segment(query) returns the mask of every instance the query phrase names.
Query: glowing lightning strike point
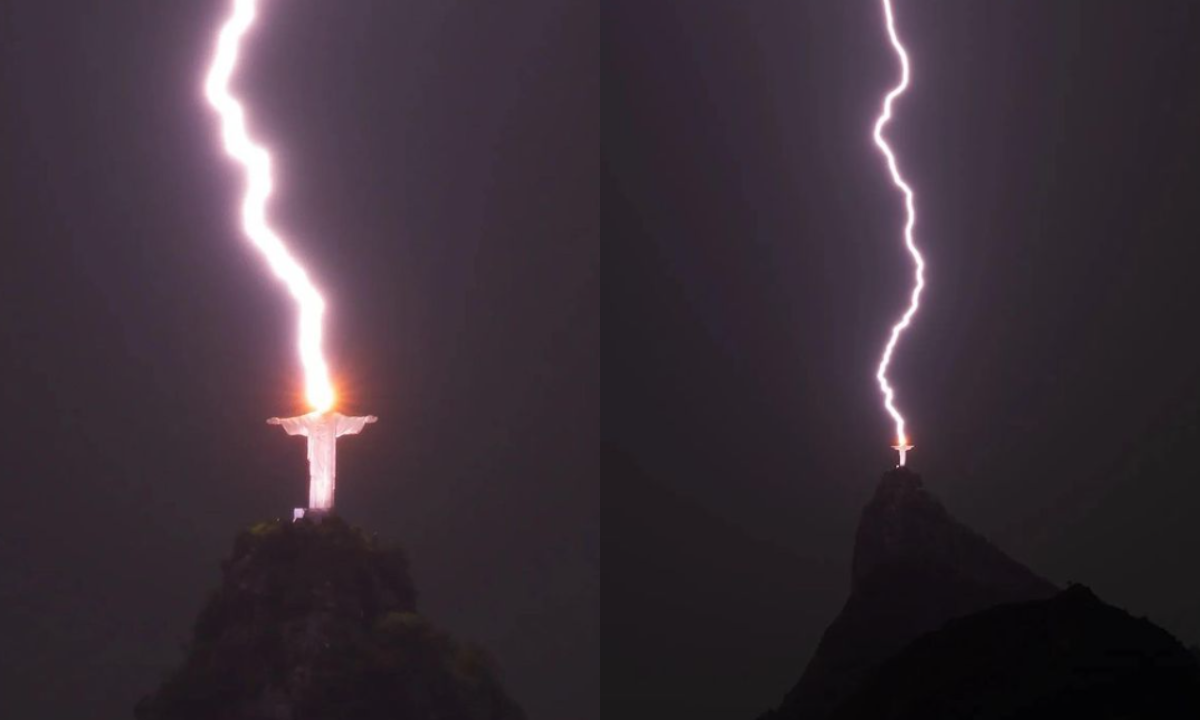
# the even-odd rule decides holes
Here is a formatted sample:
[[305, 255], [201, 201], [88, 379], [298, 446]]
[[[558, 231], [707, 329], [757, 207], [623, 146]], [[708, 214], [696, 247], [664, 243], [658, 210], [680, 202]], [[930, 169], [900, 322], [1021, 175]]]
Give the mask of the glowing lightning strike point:
[[334, 396], [327, 365], [322, 352], [322, 318], [326, 304], [304, 271], [266, 220], [265, 204], [272, 191], [271, 159], [267, 150], [253, 142], [247, 134], [242, 106], [229, 92], [228, 83], [237, 63], [240, 41], [256, 18], [257, 0], [234, 0], [232, 13], [221, 28], [213, 58], [205, 83], [206, 97], [221, 119], [225, 151], [245, 169], [247, 186], [241, 210], [244, 232], [265, 257], [274, 274], [285, 283], [290, 293], [299, 305], [299, 350], [304, 371], [307, 401], [319, 413], [333, 408]]
[[893, 327], [877, 370], [876, 377], [884, 396], [884, 405], [896, 425], [897, 449], [900, 454], [900, 466], [905, 465], [906, 453], [911, 447], [905, 429], [905, 420], [894, 404], [894, 391], [887, 379], [886, 373], [896, 345], [903, 331], [908, 328], [913, 317], [919, 309], [919, 299], [924, 286], [924, 261], [913, 239], [913, 232], [916, 218], [913, 191], [900, 174], [895, 156], [883, 136], [883, 130], [892, 118], [892, 103], [908, 88], [910, 71], [908, 56], [896, 32], [891, 0], [882, 0], [889, 38], [901, 64], [901, 81], [885, 97], [881, 113], [874, 127], [874, 141], [885, 157], [893, 182], [904, 194], [907, 213], [907, 220], [904, 232], [906, 247], [915, 264], [915, 284], [911, 297], [910, 305], [898, 323]]

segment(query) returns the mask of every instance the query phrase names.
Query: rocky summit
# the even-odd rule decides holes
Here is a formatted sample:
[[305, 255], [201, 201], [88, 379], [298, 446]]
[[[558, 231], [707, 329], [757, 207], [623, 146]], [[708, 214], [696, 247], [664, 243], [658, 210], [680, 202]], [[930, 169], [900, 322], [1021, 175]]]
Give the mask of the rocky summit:
[[332, 515], [319, 521], [266, 522], [238, 534], [231, 556], [222, 564], [222, 582], [198, 614], [182, 665], [167, 677], [159, 689], [141, 701], [134, 712], [138, 720], [402, 720], [433, 718], [440, 720], [524, 720], [522, 711], [503, 691], [494, 665], [481, 648], [456, 642], [416, 612], [416, 594], [403, 552], [382, 545], [376, 538]]
[[839, 615], [827, 629], [800, 680], [786, 696], [778, 709], [763, 715], [763, 720], [826, 720], [839, 704], [855, 693], [877, 667], [922, 634], [942, 627], [947, 621], [1004, 603], [1047, 598], [1058, 592], [1056, 587], [1001, 551], [976, 532], [954, 519], [939, 501], [925, 489], [919, 474], [900, 466], [883, 474], [871, 501], [863, 509], [855, 540], [850, 594]]

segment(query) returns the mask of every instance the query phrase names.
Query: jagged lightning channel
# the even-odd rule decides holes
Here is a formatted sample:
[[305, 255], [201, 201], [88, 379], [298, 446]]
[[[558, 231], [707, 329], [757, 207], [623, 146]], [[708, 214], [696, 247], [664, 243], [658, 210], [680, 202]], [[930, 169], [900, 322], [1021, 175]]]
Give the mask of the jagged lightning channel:
[[[909, 446], [904, 417], [894, 405], [895, 393], [887, 378], [887, 372], [897, 343], [919, 309], [920, 296], [925, 285], [925, 262], [913, 239], [913, 235], [916, 219], [914, 192], [901, 175], [895, 155], [883, 136], [883, 130], [891, 119], [893, 102], [908, 89], [910, 78], [910, 69], [908, 56], [895, 28], [894, 16], [891, 0], [881, 0], [884, 12], [889, 40], [901, 63], [901, 78], [899, 84], [886, 95], [881, 112], [874, 126], [874, 142], [885, 157], [893, 182], [904, 194], [907, 216], [904, 232], [905, 245], [915, 265], [915, 283], [908, 308], [892, 329], [877, 370], [876, 377], [884, 397], [885, 408], [895, 422], [898, 447]], [[901, 465], [905, 454], [901, 450]]]
[[227, 153], [244, 168], [246, 179], [246, 190], [241, 208], [243, 230], [253, 244], [264, 256], [275, 275], [282, 280], [299, 306], [299, 353], [305, 377], [306, 399], [315, 411], [327, 411], [334, 405], [334, 393], [322, 347], [322, 324], [325, 302], [303, 268], [289, 252], [284, 243], [267, 221], [265, 206], [273, 187], [270, 153], [248, 136], [242, 104], [229, 92], [229, 81], [237, 65], [241, 40], [257, 17], [257, 0], [232, 0], [232, 11], [220, 29], [211, 65], [205, 81], [206, 98], [220, 118], [224, 147]]

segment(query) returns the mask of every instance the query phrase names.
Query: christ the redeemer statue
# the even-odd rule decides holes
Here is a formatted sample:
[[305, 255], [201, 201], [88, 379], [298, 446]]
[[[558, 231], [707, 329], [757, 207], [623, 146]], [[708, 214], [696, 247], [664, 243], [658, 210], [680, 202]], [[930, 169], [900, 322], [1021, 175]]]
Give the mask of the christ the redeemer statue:
[[[327, 412], [314, 412], [291, 418], [269, 418], [266, 423], [273, 425], [281, 425], [289, 435], [302, 435], [308, 437], [308, 458], [310, 469], [309, 511], [318, 514], [327, 513], [333, 509], [335, 488], [336, 438], [361, 432], [366, 424], [377, 422], [376, 416], [350, 417], [331, 411]], [[297, 517], [302, 516], [302, 512], [298, 510]]]

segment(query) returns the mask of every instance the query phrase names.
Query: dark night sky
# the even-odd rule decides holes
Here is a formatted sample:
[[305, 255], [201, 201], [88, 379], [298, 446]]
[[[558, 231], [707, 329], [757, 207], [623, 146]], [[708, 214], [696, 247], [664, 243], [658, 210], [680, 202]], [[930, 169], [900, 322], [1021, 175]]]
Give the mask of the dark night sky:
[[[618, 0], [606, 4], [603, 50], [602, 331], [604, 436], [602, 622], [605, 713], [626, 720], [748, 718], [776, 703], [795, 680], [848, 592], [849, 560], [858, 512], [894, 455], [872, 374], [881, 344], [908, 291], [911, 271], [899, 241], [902, 206], [868, 137], [880, 98], [898, 74], [876, 0], [753, 2]], [[1200, 6], [1192, 1], [897, 1], [901, 32], [911, 52], [916, 84], [899, 105], [890, 136], [919, 195], [919, 240], [930, 258], [926, 309], [900, 349], [893, 373], [917, 448], [910, 462], [954, 514], [1055, 582], [1084, 581], [1107, 600], [1160, 623], [1188, 643], [1200, 642], [1200, 578], [1195, 571], [1200, 505], [1200, 347], [1195, 341], [1200, 269]]]
[[[510, 691], [534, 719], [599, 718], [598, 236], [597, 12], [590, 4], [545, 0], [511, 3], [268, 1], [234, 87], [251, 100], [251, 130], [276, 148], [277, 192], [270, 212], [328, 294], [330, 357], [347, 410], [381, 417], [366, 433], [341, 444], [338, 501], [343, 515], [409, 550], [424, 612], [460, 638], [478, 641], [496, 655]], [[119, 719], [172, 665], [237, 530], [257, 520], [289, 514], [306, 496], [304, 443], [264, 424], [265, 417], [301, 412], [291, 304], [238, 231], [236, 210], [242, 178], [224, 157], [200, 87], [213, 36], [227, 3], [93, 0], [62, 3], [0, 2], [0, 359], [4, 501], [0, 508], [0, 716]]]

